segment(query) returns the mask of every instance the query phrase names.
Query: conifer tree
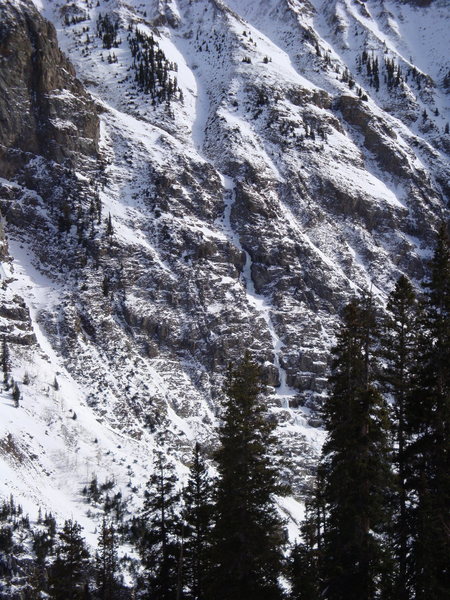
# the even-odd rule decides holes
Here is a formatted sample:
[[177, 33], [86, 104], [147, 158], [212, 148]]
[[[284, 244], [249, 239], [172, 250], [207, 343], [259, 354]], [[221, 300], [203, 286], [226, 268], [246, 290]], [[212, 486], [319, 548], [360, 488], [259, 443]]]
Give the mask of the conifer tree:
[[10, 355], [8, 345], [6, 340], [6, 336], [3, 336], [2, 341], [2, 367], [4, 378], [5, 383], [7, 383], [10, 372], [11, 366], [10, 359]]
[[14, 403], [14, 407], [18, 408], [20, 404], [21, 394], [20, 390], [16, 382], [13, 382], [12, 391], [12, 396]]
[[180, 593], [179, 586], [180, 534], [180, 519], [177, 513], [180, 501], [180, 495], [175, 488], [176, 478], [173, 466], [164, 455], [158, 453], [155, 459], [154, 470], [147, 484], [145, 495], [142, 515], [143, 531], [140, 544], [140, 552], [145, 573], [146, 598], [153, 600], [177, 600]]
[[55, 560], [51, 567], [49, 575], [50, 593], [51, 598], [55, 600], [80, 600], [85, 592], [85, 587], [89, 574], [89, 554], [84, 541], [81, 535], [81, 526], [77, 523], [71, 520], [66, 520], [63, 529], [59, 533], [59, 543], [57, 548]]
[[409, 438], [407, 418], [407, 407], [411, 394], [414, 373], [416, 372], [419, 317], [418, 305], [413, 287], [405, 276], [401, 276], [389, 297], [387, 305], [387, 314], [384, 320], [384, 329], [382, 337], [382, 353], [385, 360], [384, 382], [393, 399], [395, 454], [394, 458], [397, 474], [397, 483], [393, 509], [394, 517], [391, 534], [397, 565], [395, 593], [398, 600], [409, 600], [411, 596], [410, 573], [408, 566], [410, 551], [411, 529], [409, 508], [411, 504], [410, 491], [408, 487], [409, 458], [408, 453]]
[[322, 509], [320, 495], [320, 486], [317, 486], [311, 501], [307, 502], [306, 509], [305, 518], [301, 528], [302, 541], [296, 543], [292, 549], [289, 559], [288, 576], [291, 586], [290, 600], [316, 600], [319, 596], [321, 571], [322, 549], [322, 528], [323, 524]]
[[106, 222], [106, 235], [109, 237], [113, 236], [114, 230], [112, 222], [111, 214], [109, 212]]
[[407, 415], [412, 440], [409, 449], [409, 458], [413, 469], [410, 484], [415, 495], [414, 519], [413, 565], [415, 576], [414, 587], [416, 600], [442, 600], [450, 595], [450, 497], [450, 243], [446, 227], [442, 226], [439, 232], [429, 278], [425, 285], [425, 294], [423, 328], [419, 346], [420, 359], [415, 386]]
[[283, 596], [278, 583], [282, 562], [283, 529], [274, 502], [274, 495], [283, 491], [279, 484], [271, 456], [274, 443], [273, 431], [275, 424], [268, 419], [263, 403], [260, 370], [247, 353], [241, 363], [229, 372], [222, 424], [219, 431], [220, 447], [215, 456], [219, 475], [217, 486], [213, 552], [214, 564], [212, 582], [209, 597], [215, 600], [277, 600]]
[[102, 600], [114, 600], [119, 597], [119, 588], [118, 573], [119, 567], [117, 549], [118, 544], [117, 537], [113, 522], [107, 522], [106, 518], [103, 518], [98, 541], [98, 551], [96, 555], [96, 576], [99, 598]]
[[209, 477], [207, 467], [198, 443], [195, 444], [193, 460], [187, 485], [183, 493], [184, 507], [183, 515], [184, 525], [184, 549], [183, 572], [187, 588], [187, 598], [194, 600], [205, 600], [208, 575], [210, 568], [211, 537], [213, 508], [213, 487]]
[[381, 538], [387, 527], [386, 499], [389, 492], [390, 470], [387, 437], [388, 422], [386, 406], [374, 382], [374, 359], [375, 317], [370, 296], [364, 299], [351, 302], [344, 310], [343, 322], [335, 349], [331, 380], [331, 393], [324, 406], [324, 419], [329, 434], [324, 446], [320, 467], [320, 476], [323, 480], [323, 492], [325, 514], [322, 598], [329, 600], [371, 600], [377, 597], [382, 587], [388, 584], [385, 572], [386, 555]]

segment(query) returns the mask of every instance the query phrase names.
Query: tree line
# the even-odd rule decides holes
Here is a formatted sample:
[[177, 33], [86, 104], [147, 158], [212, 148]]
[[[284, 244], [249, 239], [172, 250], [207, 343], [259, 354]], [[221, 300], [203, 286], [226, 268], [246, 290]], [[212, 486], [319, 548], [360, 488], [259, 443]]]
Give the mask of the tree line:
[[101, 514], [98, 530], [98, 548], [93, 556], [89, 551], [79, 525], [70, 519], [60, 529], [51, 515], [40, 516], [34, 526], [12, 499], [0, 508], [0, 598], [25, 600], [46, 597], [56, 600], [116, 600], [136, 598], [146, 600], [440, 600], [450, 598], [450, 467], [449, 462], [450, 362], [450, 242], [445, 228], [441, 228], [422, 294], [418, 297], [407, 277], [401, 276], [389, 297], [386, 309], [381, 313], [368, 293], [346, 305], [333, 354], [328, 396], [323, 407], [323, 418], [328, 434], [319, 463], [315, 487], [309, 499], [299, 541], [291, 547], [276, 500], [290, 491], [280, 480], [277, 459], [276, 421], [267, 410], [260, 368], [248, 353], [228, 371], [217, 450], [207, 457], [196, 443], [184, 487], [180, 487], [180, 475], [169, 455], [158, 452], [138, 510], [134, 509], [110, 481], [101, 484], [94, 478], [82, 493]]
[[[219, 432], [219, 447], [213, 455], [218, 473], [213, 476], [200, 446], [195, 445], [186, 485], [180, 489], [179, 476], [170, 457], [160, 452], [156, 453], [152, 472], [145, 489], [140, 510], [135, 512], [120, 492], [115, 493], [113, 480], [100, 485], [95, 477], [82, 491], [85, 498], [104, 515], [98, 528], [97, 551], [91, 556], [79, 524], [70, 519], [58, 528], [52, 515], [40, 516], [34, 526], [12, 498], [0, 509], [0, 598], [28, 600], [43, 597], [42, 593], [53, 600], [110, 600], [136, 598], [152, 600], [186, 600], [279, 598], [281, 593], [279, 579], [284, 560], [283, 551], [286, 541], [283, 523], [275, 504], [275, 495], [287, 491], [279, 483], [273, 457], [276, 423], [266, 414], [260, 368], [247, 354], [237, 366], [229, 368], [222, 423]], [[119, 557], [119, 549], [128, 548], [127, 554]]]
[[450, 596], [450, 246], [446, 226], [440, 229], [429, 272], [420, 299], [408, 279], [402, 275], [388, 298], [386, 314], [379, 316], [370, 295], [353, 301], [346, 307], [334, 350], [329, 395], [322, 411], [328, 435], [319, 465], [316, 488], [308, 504], [307, 518], [303, 525], [303, 540], [294, 548], [292, 566], [294, 600], [370, 600], [374, 599], [419, 600], [443, 600]]

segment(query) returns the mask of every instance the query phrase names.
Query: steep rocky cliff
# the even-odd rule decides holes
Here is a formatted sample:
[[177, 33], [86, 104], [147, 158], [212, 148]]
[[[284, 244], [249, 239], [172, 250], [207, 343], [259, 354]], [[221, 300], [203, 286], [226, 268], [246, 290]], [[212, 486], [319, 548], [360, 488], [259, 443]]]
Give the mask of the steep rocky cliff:
[[444, 51], [449, 29], [445, 2], [254, 0], [190, 0], [70, 2], [6, 0], [0, 7], [0, 205], [3, 217], [1, 330], [11, 351], [11, 372], [21, 389], [20, 407], [14, 407], [8, 390], [3, 391], [1, 436], [13, 435], [22, 454], [2, 453], [8, 489], [67, 514], [69, 508], [83, 516], [76, 497], [82, 483], [95, 472], [114, 473], [119, 483], [143, 480], [152, 448], [163, 447], [183, 462], [195, 438], [212, 447], [224, 373], [228, 363], [248, 348], [263, 362], [271, 407], [279, 422], [280, 440], [292, 464], [286, 472], [299, 496], [312, 473], [323, 434], [317, 414], [326, 379], [328, 355], [341, 308], [358, 290], [371, 289], [380, 307], [397, 277], [404, 272], [419, 283], [438, 223], [448, 217], [449, 171], [448, 94], [449, 67]]

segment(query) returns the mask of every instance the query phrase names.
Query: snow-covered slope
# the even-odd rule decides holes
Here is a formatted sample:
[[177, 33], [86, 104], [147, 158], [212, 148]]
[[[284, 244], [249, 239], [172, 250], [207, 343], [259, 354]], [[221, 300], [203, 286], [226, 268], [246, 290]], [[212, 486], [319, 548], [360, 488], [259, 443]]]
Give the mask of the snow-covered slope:
[[[280, 441], [292, 463], [287, 474], [299, 496], [312, 474], [323, 436], [315, 411], [323, 391], [329, 350], [342, 306], [358, 290], [371, 288], [380, 304], [401, 272], [420, 280], [438, 222], [448, 217], [450, 135], [445, 132], [449, 116], [449, 19], [447, 2], [436, 0], [427, 6], [393, 0], [255, 0], [247, 3], [236, 0], [108, 0], [71, 2], [8, 0], [2, 8], [11, 25], [26, 13], [37, 23], [34, 6], [55, 26], [59, 45], [74, 66], [79, 83], [63, 61], [60, 76], [43, 77], [45, 112], [47, 139], [31, 143], [26, 136], [1, 140], [16, 153], [0, 153], [0, 202], [9, 244], [4, 243], [2, 285], [5, 306], [20, 307], [20, 320], [3, 310], [1, 326], [11, 354], [11, 372], [21, 391], [20, 407], [14, 407], [10, 388], [0, 398], [2, 494], [16, 493], [30, 510], [39, 504], [89, 524], [79, 491], [96, 472], [101, 479], [112, 473], [124, 490], [131, 477], [138, 486], [145, 480], [154, 447], [167, 449], [184, 468], [194, 439], [212, 449], [225, 367], [248, 347], [261, 360], [270, 392], [268, 402], [279, 420]], [[150, 94], [142, 84], [144, 44], [159, 56], [160, 82]], [[0, 38], [0, 59], [6, 73], [12, 62], [8, 41], [17, 29]], [[23, 93], [7, 111], [19, 115], [30, 94]], [[83, 87], [89, 93], [80, 109], [75, 102]], [[70, 156], [53, 149], [67, 142], [72, 144]]]

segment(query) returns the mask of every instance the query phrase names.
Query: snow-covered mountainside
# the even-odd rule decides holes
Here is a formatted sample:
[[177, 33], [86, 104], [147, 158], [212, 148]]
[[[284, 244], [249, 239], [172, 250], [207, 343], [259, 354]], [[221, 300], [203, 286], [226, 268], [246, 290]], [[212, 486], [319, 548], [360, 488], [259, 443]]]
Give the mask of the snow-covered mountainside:
[[195, 439], [213, 449], [224, 374], [229, 362], [238, 359], [247, 347], [262, 362], [281, 441], [290, 465], [286, 473], [299, 497], [312, 474], [323, 436], [316, 410], [324, 391], [329, 352], [341, 308], [358, 290], [371, 289], [380, 306], [401, 272], [419, 283], [439, 222], [448, 218], [449, 170], [450, 17], [447, 0], [112, 0], [60, 2], [49, 0], [3, 0], [0, 4], [0, 205], [2, 216], [0, 332], [11, 356], [11, 374], [21, 393], [17, 403], [9, 386], [0, 395], [0, 495], [15, 494], [30, 512], [40, 505], [89, 525], [79, 490], [96, 474], [102, 480], [112, 474], [120, 486], [145, 482], [153, 450], [161, 447], [176, 458], [182, 472]]

